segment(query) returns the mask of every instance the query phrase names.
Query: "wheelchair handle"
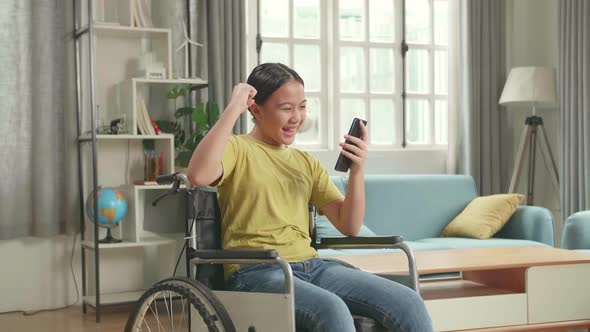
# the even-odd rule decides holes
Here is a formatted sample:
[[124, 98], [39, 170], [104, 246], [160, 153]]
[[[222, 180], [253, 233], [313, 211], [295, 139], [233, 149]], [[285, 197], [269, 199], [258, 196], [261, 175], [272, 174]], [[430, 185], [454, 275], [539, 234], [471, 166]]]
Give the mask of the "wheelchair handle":
[[161, 185], [169, 184], [174, 182], [176, 179], [176, 175], [181, 173], [176, 172], [176, 173], [164, 175], [160, 175], [156, 177], [156, 182]]
[[178, 172], [172, 174], [162, 175], [156, 177], [156, 182], [159, 184], [164, 185], [174, 183], [174, 184], [178, 183], [178, 188], [180, 184], [184, 184], [188, 190], [190, 190], [194, 187], [192, 185], [185, 174]]
[[182, 173], [176, 172], [176, 173], [158, 176], [156, 178], [156, 182], [161, 185], [172, 184], [171, 188], [166, 192], [157, 197], [152, 203], [152, 206], [156, 206], [159, 202], [161, 200], [167, 196], [177, 194], [179, 190], [181, 184], [185, 184], [187, 191], [189, 194], [193, 187], [186, 175]]

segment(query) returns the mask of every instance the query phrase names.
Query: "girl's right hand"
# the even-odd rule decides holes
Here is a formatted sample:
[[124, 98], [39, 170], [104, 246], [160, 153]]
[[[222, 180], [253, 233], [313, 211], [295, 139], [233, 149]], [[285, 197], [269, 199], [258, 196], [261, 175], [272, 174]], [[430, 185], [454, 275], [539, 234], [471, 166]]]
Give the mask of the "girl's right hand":
[[231, 98], [229, 105], [239, 108], [242, 113], [253, 104], [255, 103], [253, 98], [257, 92], [255, 88], [250, 85], [246, 83], [240, 83], [234, 86]]

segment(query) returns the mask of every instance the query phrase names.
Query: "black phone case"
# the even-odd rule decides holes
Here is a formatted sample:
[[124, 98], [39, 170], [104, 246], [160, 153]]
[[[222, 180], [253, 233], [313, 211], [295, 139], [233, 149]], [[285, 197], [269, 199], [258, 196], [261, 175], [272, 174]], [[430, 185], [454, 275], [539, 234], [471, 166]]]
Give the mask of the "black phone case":
[[[335, 167], [335, 171], [346, 172], [349, 170], [352, 161], [341, 153], [340, 154], [336, 163]], [[363, 121], [366, 126], [367, 122], [368, 121], [357, 118], [354, 118], [348, 133], [348, 135], [360, 138], [361, 132], [359, 121]], [[346, 143], [355, 145], [348, 140], [344, 142]]]

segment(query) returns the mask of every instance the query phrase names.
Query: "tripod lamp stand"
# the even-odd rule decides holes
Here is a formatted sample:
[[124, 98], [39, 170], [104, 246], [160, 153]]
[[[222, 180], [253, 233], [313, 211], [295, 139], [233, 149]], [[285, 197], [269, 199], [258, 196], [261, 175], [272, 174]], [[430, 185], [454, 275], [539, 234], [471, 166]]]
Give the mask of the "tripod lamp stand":
[[533, 204], [534, 198], [534, 186], [537, 148], [541, 154], [556, 191], [559, 191], [558, 171], [543, 125], [543, 118], [535, 114], [537, 106], [555, 107], [558, 103], [556, 85], [555, 70], [550, 67], [518, 67], [511, 69], [500, 98], [499, 105], [524, 105], [531, 106], [533, 110], [532, 115], [527, 117], [518, 149], [509, 189], [509, 193], [513, 193], [519, 181], [524, 159], [528, 157], [527, 205]]

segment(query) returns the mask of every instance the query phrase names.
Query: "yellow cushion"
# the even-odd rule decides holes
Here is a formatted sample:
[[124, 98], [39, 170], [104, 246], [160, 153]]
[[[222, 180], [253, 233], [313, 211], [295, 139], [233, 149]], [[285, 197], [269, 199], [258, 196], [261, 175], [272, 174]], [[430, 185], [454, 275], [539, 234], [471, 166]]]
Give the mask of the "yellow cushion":
[[484, 196], [478, 197], [471, 201], [466, 208], [445, 227], [441, 234], [441, 237], [462, 237], [482, 239], [488, 239], [498, 232], [507, 222], [525, 197], [521, 194], [498, 194], [496, 195]]

